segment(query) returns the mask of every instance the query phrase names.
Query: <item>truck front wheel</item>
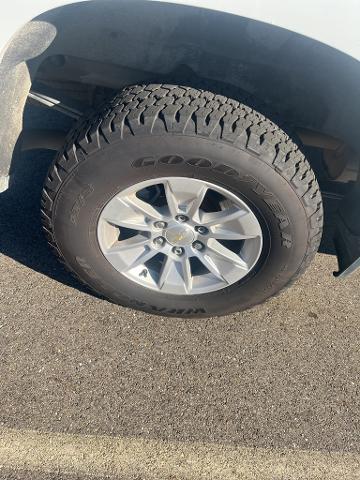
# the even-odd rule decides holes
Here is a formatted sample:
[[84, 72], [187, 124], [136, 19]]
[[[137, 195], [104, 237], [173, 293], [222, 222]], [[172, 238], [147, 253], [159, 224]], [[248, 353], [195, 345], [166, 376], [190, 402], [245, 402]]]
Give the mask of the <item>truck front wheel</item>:
[[314, 174], [303, 154], [293, 140], [264, 116], [235, 100], [197, 89], [168, 85], [142, 85], [126, 88], [108, 105], [76, 127], [63, 151], [58, 154], [49, 171], [43, 191], [43, 222], [49, 241], [66, 264], [78, 277], [102, 295], [117, 303], [149, 312], [180, 317], [200, 317], [226, 314], [248, 308], [276, 294], [304, 271], [316, 252], [320, 241], [323, 220], [321, 194]]

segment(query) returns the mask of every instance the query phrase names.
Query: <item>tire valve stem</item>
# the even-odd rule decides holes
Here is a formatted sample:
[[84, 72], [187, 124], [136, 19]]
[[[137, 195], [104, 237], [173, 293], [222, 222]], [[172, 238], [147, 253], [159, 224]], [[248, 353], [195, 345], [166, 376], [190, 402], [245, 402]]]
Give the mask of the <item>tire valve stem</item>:
[[143, 269], [140, 273], [139, 276], [142, 277], [146, 278], [148, 274], [148, 270], [147, 269]]

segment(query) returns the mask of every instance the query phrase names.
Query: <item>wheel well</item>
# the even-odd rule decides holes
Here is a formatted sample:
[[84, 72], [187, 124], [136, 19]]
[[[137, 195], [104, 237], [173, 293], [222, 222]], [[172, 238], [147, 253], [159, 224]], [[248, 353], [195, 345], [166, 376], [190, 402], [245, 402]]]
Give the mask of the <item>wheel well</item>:
[[[68, 5], [46, 12], [29, 24], [47, 25], [52, 40], [44, 42], [44, 34], [38, 28], [29, 36], [24, 55], [12, 47], [5, 56], [8, 62], [25, 60], [31, 76], [31, 83], [71, 97], [91, 105], [109, 92], [131, 84], [158, 81], [203, 85], [208, 89], [222, 87], [230, 97], [231, 89], [235, 89], [260, 101], [265, 114], [274, 113], [286, 123], [293, 125], [297, 129], [306, 129], [326, 137], [338, 139], [339, 143], [357, 151], [357, 126], [359, 122], [360, 103], [359, 62], [348, 56], [326, 45], [288, 30], [243, 17], [204, 9], [172, 4], [128, 0], [121, 2], [105, 0], [101, 2], [87, 2]], [[45, 44], [42, 53], [38, 45], [41, 40]], [[36, 53], [29, 54], [33, 45]], [[339, 164], [345, 160], [334, 159]]]
[[189, 75], [224, 83], [240, 88], [269, 104], [285, 118], [300, 126], [338, 137], [349, 143], [354, 142], [354, 117], [360, 115], [354, 104], [360, 96], [359, 75], [359, 62], [326, 45], [293, 32], [257, 21], [229, 14], [180, 5], [151, 2], [114, 2], [105, 0], [99, 4], [95, 2], [65, 6], [43, 15], [38, 20], [49, 22], [56, 28], [57, 34], [51, 45], [36, 62], [38, 66], [36, 78], [47, 78], [56, 81], [70, 80], [91, 85], [101, 85], [117, 89], [129, 84], [177, 74], [182, 81]]

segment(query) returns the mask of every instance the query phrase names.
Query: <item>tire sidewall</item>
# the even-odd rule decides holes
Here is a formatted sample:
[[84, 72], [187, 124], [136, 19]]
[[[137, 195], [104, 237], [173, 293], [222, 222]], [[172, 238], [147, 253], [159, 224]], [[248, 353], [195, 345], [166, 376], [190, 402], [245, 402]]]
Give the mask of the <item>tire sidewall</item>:
[[[253, 153], [222, 141], [195, 136], [166, 134], [157, 136], [132, 136], [116, 139], [88, 156], [71, 172], [61, 186], [56, 198], [54, 207], [53, 228], [57, 245], [70, 266], [79, 277], [103, 295], [118, 303], [156, 313], [175, 315], [211, 316], [246, 309], [264, 300], [283, 288], [298, 271], [307, 252], [309, 236], [308, 220], [303, 204], [290, 183], [263, 158]], [[97, 226], [99, 217], [104, 207], [116, 194], [137, 183], [151, 179], [176, 176], [194, 178], [213, 183], [230, 191], [246, 202], [258, 217], [263, 230], [265, 249], [255, 269], [244, 279], [224, 289], [207, 294], [184, 296], [162, 294], [133, 283], [114, 269], [102, 254], [97, 239]]]

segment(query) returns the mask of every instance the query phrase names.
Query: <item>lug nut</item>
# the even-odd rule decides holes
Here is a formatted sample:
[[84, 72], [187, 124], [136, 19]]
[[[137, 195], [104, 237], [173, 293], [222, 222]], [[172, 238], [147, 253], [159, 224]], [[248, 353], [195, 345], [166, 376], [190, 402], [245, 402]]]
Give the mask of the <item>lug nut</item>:
[[194, 249], [199, 251], [204, 249], [204, 245], [199, 241], [194, 241], [192, 245]]
[[167, 223], [163, 221], [158, 221], [154, 223], [154, 227], [158, 229], [163, 229], [167, 227]]
[[178, 256], [179, 256], [183, 255], [184, 251], [185, 250], [181, 247], [173, 247], [172, 252]]
[[156, 237], [153, 241], [154, 245], [158, 246], [159, 247], [163, 246], [165, 242], [165, 238], [163, 237]]
[[206, 235], [208, 233], [208, 229], [206, 227], [202, 226], [197, 226], [196, 228], [195, 226], [195, 231], [198, 233], [202, 235]]
[[185, 215], [178, 215], [175, 217], [178, 222], [183, 223], [187, 221], [188, 221], [188, 217]]

